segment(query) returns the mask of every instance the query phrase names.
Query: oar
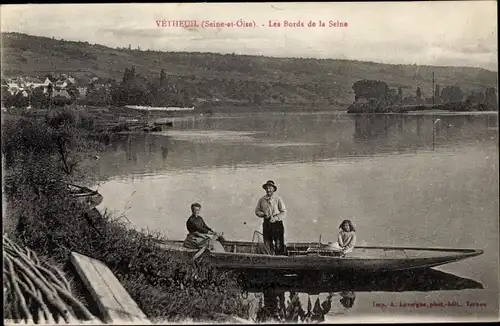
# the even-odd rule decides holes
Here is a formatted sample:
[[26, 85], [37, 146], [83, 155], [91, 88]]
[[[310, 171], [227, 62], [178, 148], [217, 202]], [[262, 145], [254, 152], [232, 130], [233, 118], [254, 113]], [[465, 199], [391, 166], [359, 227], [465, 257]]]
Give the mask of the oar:
[[192, 260], [195, 261], [207, 250], [210, 244], [210, 241], [215, 239], [216, 237], [216, 235], [213, 235], [211, 239], [207, 241], [206, 245], [205, 245], [193, 256]]
[[208, 243], [200, 249], [193, 257], [192, 260], [195, 261], [203, 254], [208, 247]]

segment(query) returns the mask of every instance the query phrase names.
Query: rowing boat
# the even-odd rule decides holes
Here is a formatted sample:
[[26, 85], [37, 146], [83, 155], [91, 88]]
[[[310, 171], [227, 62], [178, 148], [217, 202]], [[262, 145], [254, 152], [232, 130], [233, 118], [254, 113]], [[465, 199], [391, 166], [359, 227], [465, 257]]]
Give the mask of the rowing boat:
[[398, 271], [433, 267], [480, 255], [484, 250], [476, 249], [425, 248], [407, 247], [361, 246], [355, 247], [352, 252], [348, 253], [343, 257], [338, 256], [336, 252], [328, 251], [328, 246], [315, 243], [287, 243], [286, 248], [286, 255], [275, 255], [263, 254], [257, 242], [224, 241], [223, 245], [226, 251], [222, 253], [210, 252], [206, 250], [201, 254], [195, 249], [188, 249], [183, 247], [183, 241], [175, 240], [163, 240], [158, 243], [161, 248], [177, 254], [182, 257], [192, 259], [195, 255], [219, 268], [254, 270], [270, 270], [287, 272], [308, 271], [368, 272]]
[[67, 184], [67, 189], [71, 197], [83, 205], [86, 205], [88, 211], [90, 211], [100, 204], [103, 200], [103, 196], [97, 191], [91, 189], [87, 187], [71, 184]]

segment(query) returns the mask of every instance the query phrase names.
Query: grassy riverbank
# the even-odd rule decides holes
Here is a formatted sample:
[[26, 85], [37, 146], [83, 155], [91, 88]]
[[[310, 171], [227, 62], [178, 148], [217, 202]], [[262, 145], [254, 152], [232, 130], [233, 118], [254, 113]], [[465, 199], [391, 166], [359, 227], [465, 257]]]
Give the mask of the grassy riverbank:
[[181, 260], [173, 254], [158, 248], [155, 240], [162, 238], [161, 234], [153, 232], [139, 232], [130, 228], [124, 216], [113, 216], [105, 212], [101, 218], [94, 219], [89, 216], [87, 207], [73, 201], [66, 189], [66, 182], [92, 186], [99, 177], [88, 174], [90, 165], [98, 163], [93, 158], [103, 145], [97, 141], [88, 139], [88, 135], [94, 134], [96, 124], [91, 123], [72, 109], [65, 109], [42, 119], [36, 119], [18, 116], [2, 119], [2, 151], [5, 178], [4, 183], [4, 231], [20, 245], [29, 247], [38, 254], [64, 266], [67, 273], [72, 274], [68, 261], [69, 253], [75, 251], [102, 261], [110, 268], [150, 320], [165, 320], [174, 321], [183, 319], [222, 321], [220, 316], [229, 315], [247, 317], [247, 307], [241, 297], [241, 291], [233, 274], [217, 270], [204, 264], [197, 265]]

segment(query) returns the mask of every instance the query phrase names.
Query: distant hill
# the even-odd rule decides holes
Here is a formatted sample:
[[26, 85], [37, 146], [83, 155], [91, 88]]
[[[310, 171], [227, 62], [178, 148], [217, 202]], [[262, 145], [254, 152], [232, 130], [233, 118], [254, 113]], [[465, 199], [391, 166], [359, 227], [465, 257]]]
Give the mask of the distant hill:
[[424, 97], [432, 96], [432, 72], [434, 72], [436, 83], [441, 85], [441, 90], [445, 85], [458, 84], [465, 93], [479, 90], [483, 91], [487, 87], [497, 87], [497, 73], [481, 68], [459, 67], [441, 67], [410, 65], [395, 65], [347, 60], [322, 59], [282, 58], [228, 54], [148, 51], [121, 49], [116, 49], [86, 42], [76, 42], [16, 33], [2, 33], [3, 66], [2, 77], [27, 76], [43, 76], [51, 72], [65, 72], [75, 77], [79, 83], [85, 83], [93, 77], [122, 81], [125, 68], [135, 67], [136, 72], [150, 81], [158, 81], [161, 69], [165, 70], [167, 83], [183, 89], [197, 104], [208, 101], [212, 103], [255, 104], [278, 103], [313, 105], [332, 108], [352, 103], [354, 99], [352, 84], [361, 79], [382, 80], [392, 87], [402, 87], [405, 95], [414, 94], [417, 86], [421, 87]]

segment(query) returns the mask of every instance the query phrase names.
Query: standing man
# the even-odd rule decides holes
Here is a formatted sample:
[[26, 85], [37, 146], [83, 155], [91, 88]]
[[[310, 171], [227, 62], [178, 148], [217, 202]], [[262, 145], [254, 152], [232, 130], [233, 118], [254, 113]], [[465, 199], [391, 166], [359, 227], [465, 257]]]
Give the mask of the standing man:
[[273, 254], [283, 255], [285, 254], [284, 233], [284, 229], [283, 220], [286, 216], [287, 211], [284, 203], [281, 197], [275, 194], [277, 187], [273, 181], [269, 179], [262, 187], [266, 190], [266, 195], [259, 199], [255, 212], [256, 216], [263, 218], [263, 233], [264, 241]]

